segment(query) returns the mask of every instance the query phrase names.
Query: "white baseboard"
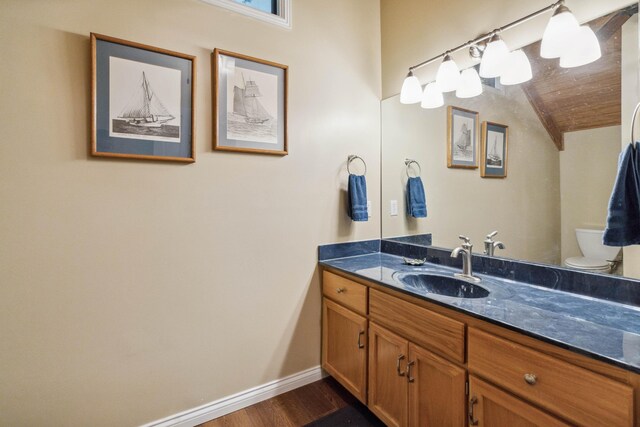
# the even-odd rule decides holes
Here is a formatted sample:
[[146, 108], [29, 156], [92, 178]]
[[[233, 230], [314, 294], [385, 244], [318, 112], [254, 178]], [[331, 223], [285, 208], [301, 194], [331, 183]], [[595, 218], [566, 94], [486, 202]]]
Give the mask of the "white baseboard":
[[192, 427], [276, 396], [319, 380], [327, 376], [319, 365], [284, 378], [273, 381], [226, 397], [192, 409], [146, 424], [141, 427]]

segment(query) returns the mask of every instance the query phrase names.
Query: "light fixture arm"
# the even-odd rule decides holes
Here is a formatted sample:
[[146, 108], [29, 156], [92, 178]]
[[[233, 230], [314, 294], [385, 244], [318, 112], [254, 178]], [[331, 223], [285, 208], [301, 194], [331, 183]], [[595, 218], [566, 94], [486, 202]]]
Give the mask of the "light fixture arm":
[[477, 44], [489, 39], [495, 35], [524, 23], [548, 11], [553, 10], [564, 4], [565, 0], [560, 0], [552, 4], [504, 26], [487, 33], [447, 51], [420, 63], [409, 68], [410, 72], [434, 62], [449, 54], [449, 55], [461, 50]]

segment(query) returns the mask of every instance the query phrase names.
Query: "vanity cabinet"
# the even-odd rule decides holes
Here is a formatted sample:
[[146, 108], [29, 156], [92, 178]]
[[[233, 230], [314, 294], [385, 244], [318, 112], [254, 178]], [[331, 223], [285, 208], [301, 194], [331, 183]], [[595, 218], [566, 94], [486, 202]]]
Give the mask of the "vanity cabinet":
[[370, 326], [369, 381], [369, 408], [389, 426], [465, 426], [465, 401], [466, 372], [467, 371], [371, 321]]
[[471, 375], [469, 378], [470, 388], [469, 413], [469, 425], [481, 427], [498, 426], [521, 427], [568, 427], [571, 426], [523, 401]]
[[578, 425], [593, 426], [631, 426], [633, 421], [633, 388], [627, 385], [521, 345], [474, 328], [469, 328], [468, 337], [468, 367], [470, 371], [513, 393], [518, 395], [530, 402], [545, 408], [564, 417]]
[[366, 404], [367, 388], [367, 341], [368, 331], [367, 318], [331, 300], [326, 296], [337, 296], [338, 301], [351, 307], [366, 310], [366, 287], [353, 282], [344, 284], [344, 278], [325, 272], [324, 277], [323, 292], [325, 296], [323, 300], [322, 363], [322, 367], [362, 402]]
[[326, 270], [323, 274], [323, 333], [322, 366], [389, 426], [549, 426], [640, 427], [640, 375], [598, 361], [430, 302], [373, 283], [353, 280]]

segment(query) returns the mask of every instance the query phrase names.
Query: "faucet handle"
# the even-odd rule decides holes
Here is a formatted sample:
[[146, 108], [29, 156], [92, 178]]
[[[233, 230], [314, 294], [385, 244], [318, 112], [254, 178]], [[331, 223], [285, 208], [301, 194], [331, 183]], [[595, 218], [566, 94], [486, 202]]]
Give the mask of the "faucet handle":
[[471, 244], [471, 240], [467, 237], [462, 235], [459, 235], [459, 239], [463, 240], [465, 244], [469, 245]]
[[492, 232], [487, 235], [486, 238], [487, 240], [491, 240], [492, 238], [498, 234], [498, 231], [496, 230]]

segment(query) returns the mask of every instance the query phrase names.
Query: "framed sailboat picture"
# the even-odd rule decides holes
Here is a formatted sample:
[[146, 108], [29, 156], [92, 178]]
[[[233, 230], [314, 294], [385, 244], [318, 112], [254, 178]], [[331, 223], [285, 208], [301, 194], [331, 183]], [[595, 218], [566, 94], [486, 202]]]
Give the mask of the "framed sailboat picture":
[[478, 117], [478, 113], [476, 112], [453, 106], [448, 106], [447, 111], [447, 166], [450, 168], [469, 168], [474, 169], [478, 167], [478, 160], [477, 146], [479, 122]]
[[481, 176], [484, 178], [504, 178], [507, 176], [508, 132], [508, 126], [486, 121], [482, 123], [481, 163]]
[[150, 46], [92, 33], [91, 38], [92, 64], [92, 121], [91, 154], [97, 156], [191, 162], [195, 161], [194, 140], [194, 125], [195, 57]]
[[214, 134], [213, 148], [217, 150], [284, 155], [288, 154], [287, 141], [287, 100], [288, 66], [218, 49], [215, 49], [212, 55], [214, 102], [213, 114]]

